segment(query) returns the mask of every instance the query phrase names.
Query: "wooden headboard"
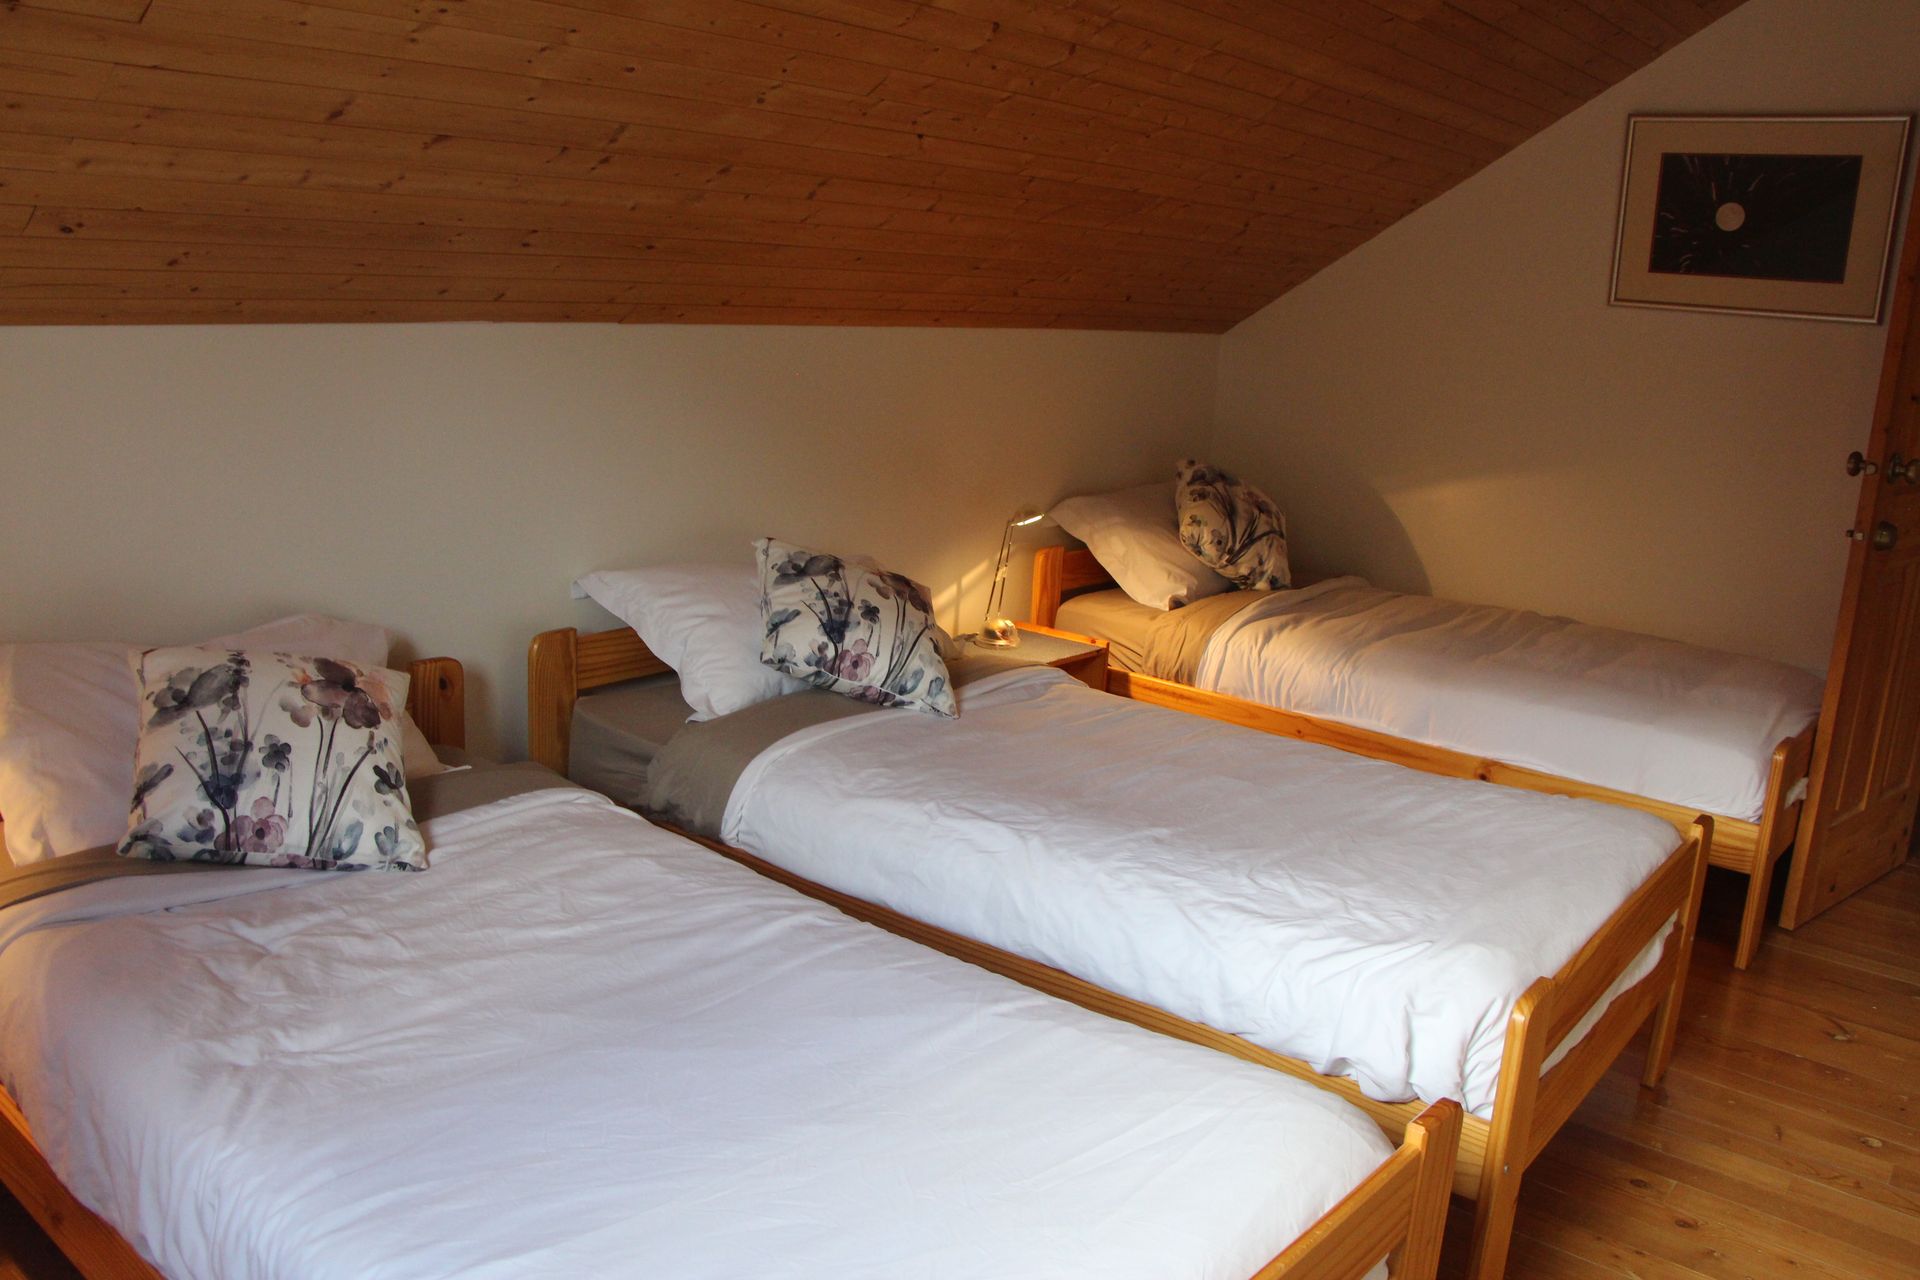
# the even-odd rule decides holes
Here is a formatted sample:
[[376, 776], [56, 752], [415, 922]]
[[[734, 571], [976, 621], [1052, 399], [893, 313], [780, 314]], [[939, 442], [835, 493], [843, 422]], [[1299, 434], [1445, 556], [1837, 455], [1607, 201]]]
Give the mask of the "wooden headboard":
[[413, 661], [408, 668], [411, 680], [406, 709], [432, 745], [465, 748], [466, 738], [464, 668], [456, 658], [437, 657]]
[[1033, 571], [1031, 621], [1046, 628], [1055, 626], [1060, 605], [1065, 596], [1092, 589], [1104, 589], [1116, 585], [1112, 577], [1087, 548], [1081, 547], [1049, 546], [1036, 551]]
[[548, 631], [533, 637], [528, 650], [528, 756], [564, 776], [568, 770], [571, 722], [578, 695], [584, 690], [670, 672], [671, 668], [652, 653], [631, 628], [623, 627], [606, 631], [583, 634], [573, 627]]

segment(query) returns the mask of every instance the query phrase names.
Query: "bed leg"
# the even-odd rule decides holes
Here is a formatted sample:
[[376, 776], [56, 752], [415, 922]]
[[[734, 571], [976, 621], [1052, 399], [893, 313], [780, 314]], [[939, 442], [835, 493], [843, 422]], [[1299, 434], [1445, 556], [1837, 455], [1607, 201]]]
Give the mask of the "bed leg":
[[[1654, 1088], [1661, 1083], [1670, 1064], [1678, 1028], [1679, 993], [1671, 988], [1655, 1011], [1652, 1036], [1641, 1081], [1643, 1087]], [[1684, 969], [1675, 974], [1676, 984], [1683, 980]]]
[[1712, 839], [1712, 819], [1702, 815], [1695, 823], [1693, 836], [1695, 860], [1689, 895], [1680, 924], [1680, 934], [1674, 957], [1674, 969], [1667, 992], [1655, 1010], [1652, 1035], [1642, 1079], [1646, 1087], [1656, 1087], [1665, 1076], [1673, 1054], [1680, 1023], [1680, 1014], [1707, 871], [1707, 854]]
[[1503, 1046], [1501, 1072], [1477, 1196], [1469, 1277], [1473, 1280], [1499, 1280], [1504, 1274], [1516, 1213], [1519, 1190], [1530, 1153], [1536, 1103], [1545, 1056], [1546, 1020], [1542, 1008], [1553, 992], [1552, 979], [1539, 978], [1517, 1000], [1509, 1018]]
[[1758, 854], [1757, 863], [1750, 875], [1744, 910], [1733, 963], [1736, 970], [1747, 970], [1757, 950], [1765, 931], [1765, 914], [1776, 862], [1761, 849]]
[[1483, 1177], [1476, 1206], [1471, 1259], [1467, 1274], [1471, 1280], [1501, 1280], [1505, 1273], [1516, 1216], [1521, 1174], [1517, 1172], [1504, 1172], [1490, 1163], [1487, 1174]]
[[1434, 1103], [1406, 1126], [1405, 1144], [1418, 1144], [1422, 1157], [1415, 1202], [1406, 1238], [1394, 1261], [1393, 1280], [1434, 1280], [1438, 1273], [1463, 1114], [1457, 1103], [1443, 1101]]

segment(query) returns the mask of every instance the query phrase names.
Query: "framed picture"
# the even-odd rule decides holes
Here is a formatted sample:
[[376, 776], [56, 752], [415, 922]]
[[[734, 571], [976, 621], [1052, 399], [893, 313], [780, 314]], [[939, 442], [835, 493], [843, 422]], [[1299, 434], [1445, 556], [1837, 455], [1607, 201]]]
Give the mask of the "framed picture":
[[1909, 117], [1693, 117], [1633, 116], [1629, 120], [1610, 301], [1615, 304], [1876, 323], [1880, 318], [1910, 123]]

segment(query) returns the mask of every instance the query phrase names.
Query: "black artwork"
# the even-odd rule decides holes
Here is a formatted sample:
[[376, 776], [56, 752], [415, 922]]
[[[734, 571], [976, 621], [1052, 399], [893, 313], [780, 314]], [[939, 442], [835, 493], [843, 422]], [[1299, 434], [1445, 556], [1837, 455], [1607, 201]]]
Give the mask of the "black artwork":
[[1658, 273], [1824, 283], [1843, 283], [1864, 158], [1857, 155], [1793, 155], [1663, 153], [1648, 271]]

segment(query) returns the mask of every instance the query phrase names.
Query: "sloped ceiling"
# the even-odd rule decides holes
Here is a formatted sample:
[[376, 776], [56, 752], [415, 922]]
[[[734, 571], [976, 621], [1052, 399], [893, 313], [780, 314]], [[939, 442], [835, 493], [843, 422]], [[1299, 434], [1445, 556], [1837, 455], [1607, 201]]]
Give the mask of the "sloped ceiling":
[[1221, 331], [1737, 5], [1735, 0], [383, 0], [0, 0], [0, 323], [497, 320], [1042, 326]]

